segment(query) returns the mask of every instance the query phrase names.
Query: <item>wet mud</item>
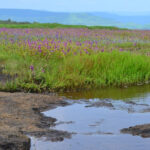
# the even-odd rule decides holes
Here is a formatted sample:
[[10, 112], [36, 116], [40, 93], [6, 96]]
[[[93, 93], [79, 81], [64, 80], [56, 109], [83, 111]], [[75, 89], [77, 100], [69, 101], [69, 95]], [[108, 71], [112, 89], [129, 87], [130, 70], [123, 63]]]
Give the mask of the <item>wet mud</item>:
[[122, 129], [121, 132], [124, 133], [128, 133], [133, 135], [137, 135], [145, 138], [150, 138], [150, 124], [146, 124], [142, 125], [138, 125], [131, 127]]
[[[146, 94], [142, 91], [145, 91], [141, 89], [136, 90], [138, 94], [134, 93], [134, 97], [127, 96], [127, 100], [122, 101], [121, 96], [116, 98], [113, 91], [112, 99], [103, 96], [99, 98], [88, 98], [80, 96], [79, 98], [71, 96], [67, 97], [66, 95], [59, 96], [51, 94], [42, 94], [20, 93], [12, 93], [0, 92], [0, 150], [30, 150], [34, 149], [32, 145], [33, 139], [35, 140], [43, 138], [53, 147], [49, 147], [50, 150], [52, 149], [61, 150], [62, 146], [67, 149], [72, 150], [79, 148], [77, 142], [85, 146], [82, 150], [87, 149], [88, 145], [85, 143], [87, 143], [91, 146], [93, 146], [93, 149], [97, 150], [98, 148], [96, 143], [100, 142], [104, 145], [102, 150], [108, 149], [108, 145], [107, 141], [108, 139], [110, 144], [118, 145], [118, 150], [122, 145], [122, 150], [124, 150], [125, 146], [123, 146], [124, 136], [129, 138], [131, 142], [127, 141], [127, 147], [130, 142], [130, 148], [137, 148], [139, 147], [134, 147], [134, 143], [143, 143], [146, 149], [149, 145], [149, 141], [145, 141], [142, 139], [137, 138], [133, 139], [131, 135], [136, 135], [139, 137], [150, 137], [150, 122], [149, 118], [150, 106], [150, 102], [149, 100], [150, 96], [148, 88]], [[39, 149], [43, 147], [43, 143], [39, 140]], [[119, 144], [112, 140], [112, 136], [116, 136], [116, 140]], [[86, 142], [82, 141], [86, 137]], [[127, 91], [125, 88], [125, 95]], [[118, 93], [116, 90], [116, 96]], [[66, 141], [67, 138], [70, 141]], [[69, 148], [71, 144], [72, 148]], [[93, 140], [94, 145], [92, 145]], [[93, 95], [97, 97], [99, 96]], [[87, 141], [89, 140], [91, 143]]]
[[63, 131], [54, 130], [50, 129], [50, 127], [55, 125], [56, 119], [54, 118], [44, 116], [41, 112], [48, 109], [52, 109], [58, 106], [65, 106], [68, 104], [62, 98], [55, 96], [38, 94], [18, 93], [10, 93], [0, 92], [0, 150], [29, 150], [30, 148], [30, 141], [31, 143], [29, 136], [34, 136], [38, 138], [44, 136], [46, 139], [54, 141], [61, 141], [65, 138], [70, 138], [71, 134], [67, 132]]

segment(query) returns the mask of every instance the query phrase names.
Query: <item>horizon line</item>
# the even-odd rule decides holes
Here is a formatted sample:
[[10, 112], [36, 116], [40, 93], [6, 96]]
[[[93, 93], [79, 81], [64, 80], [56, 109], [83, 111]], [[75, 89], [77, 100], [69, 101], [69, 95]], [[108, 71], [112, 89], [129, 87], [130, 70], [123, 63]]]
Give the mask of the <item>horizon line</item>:
[[37, 9], [23, 8], [1, 8], [0, 6], [0, 9], [3, 9], [8, 10], [6, 9], [15, 10], [29, 10], [36, 11], [51, 12], [57, 12], [62, 13], [60, 12], [65, 13], [110, 13], [114, 14], [119, 13], [150, 13], [150, 11], [97, 11], [99, 10], [95, 11], [59, 11], [49, 10]]

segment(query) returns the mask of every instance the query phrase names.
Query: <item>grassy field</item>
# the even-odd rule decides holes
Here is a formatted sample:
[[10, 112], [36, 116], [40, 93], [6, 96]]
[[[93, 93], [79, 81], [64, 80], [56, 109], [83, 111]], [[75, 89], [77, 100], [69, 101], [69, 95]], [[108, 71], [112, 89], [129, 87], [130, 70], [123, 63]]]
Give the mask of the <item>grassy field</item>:
[[110, 26], [94, 26], [78, 25], [67, 25], [55, 23], [37, 23], [21, 22], [17, 22], [9, 20], [5, 21], [0, 21], [0, 28], [80, 28], [95, 29], [102, 29], [117, 30], [124, 30], [126, 29]]
[[65, 91], [76, 90], [114, 86], [121, 87], [150, 82], [150, 31], [118, 30], [97, 29], [93, 30], [86, 28], [58, 28], [50, 29], [44, 28], [38, 29], [28, 28], [24, 29], [8, 28], [0, 28], [0, 60], [1, 68], [3, 68], [3, 74], [15, 76], [14, 80], [8, 82], [0, 86], [0, 89], [6, 91], [24, 90], [33, 92], [52, 91]]

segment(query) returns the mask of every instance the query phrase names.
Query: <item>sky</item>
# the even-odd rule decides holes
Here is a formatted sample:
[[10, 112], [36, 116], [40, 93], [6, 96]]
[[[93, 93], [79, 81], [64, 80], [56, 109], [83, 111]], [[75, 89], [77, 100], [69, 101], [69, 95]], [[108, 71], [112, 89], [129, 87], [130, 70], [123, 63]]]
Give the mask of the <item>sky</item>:
[[27, 9], [46, 10], [50, 11], [69, 12], [91, 12], [95, 11], [102, 12], [150, 12], [150, 0], [1, 0], [0, 4], [0, 8], [8, 8]]

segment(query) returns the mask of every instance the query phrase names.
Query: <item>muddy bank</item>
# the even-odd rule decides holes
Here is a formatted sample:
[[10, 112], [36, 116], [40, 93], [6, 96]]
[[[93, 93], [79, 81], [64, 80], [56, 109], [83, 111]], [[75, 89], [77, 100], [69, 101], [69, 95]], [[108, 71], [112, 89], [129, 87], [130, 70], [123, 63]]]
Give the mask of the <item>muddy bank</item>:
[[131, 127], [122, 129], [121, 132], [124, 133], [128, 133], [134, 135], [136, 135], [147, 138], [150, 137], [150, 124], [146, 124], [142, 125], [138, 125]]
[[0, 92], [0, 150], [29, 150], [30, 148], [30, 140], [28, 136], [25, 135], [31, 135], [36, 137], [40, 137], [44, 136], [45, 137], [49, 140], [56, 141], [61, 141], [65, 138], [70, 138], [72, 134], [62, 131], [60, 131], [49, 129], [50, 126], [54, 126], [55, 124], [56, 118], [46, 117], [41, 113], [40, 112], [48, 109], [52, 109], [58, 106], [66, 106], [68, 102], [64, 102], [62, 98], [55, 96], [38, 94], [16, 93], [10, 93]]
[[[149, 123], [149, 119], [147, 122], [147, 118], [146, 112], [149, 112], [150, 104], [146, 102], [142, 101], [114, 101], [109, 99], [101, 100], [80, 100], [76, 101], [68, 100], [63, 100], [63, 98], [53, 95], [36, 94], [22, 93], [10, 93], [0, 92], [0, 150], [29, 150], [31, 143], [29, 136], [37, 138], [37, 139], [43, 137], [47, 140], [52, 142], [51, 145], [55, 145], [54, 142], [57, 141], [64, 141], [62, 142], [56, 142], [57, 145], [65, 143], [64, 138], [71, 138], [72, 133], [76, 133], [79, 138], [78, 142], [80, 142], [80, 135], [83, 136], [88, 136], [91, 142], [92, 138], [90, 139], [90, 135], [95, 136], [112, 136], [116, 133], [119, 134], [121, 129], [125, 127], [133, 126], [139, 124]], [[139, 135], [145, 137], [150, 137], [150, 124], [147, 125], [131, 127], [130, 128], [121, 130], [121, 132], [126, 133], [130, 133], [134, 135]], [[65, 111], [60, 109], [67, 108], [69, 112], [66, 112], [67, 116], [70, 115], [70, 117], [66, 120], [60, 120], [58, 116], [62, 116], [62, 112], [65, 113]], [[80, 131], [73, 130], [71, 129], [66, 131], [65, 126], [69, 129], [68, 125], [69, 126], [74, 128], [75, 123], [79, 121], [79, 127], [77, 127]], [[49, 109], [51, 114], [55, 110], [54, 115], [44, 116], [44, 113], [40, 113]], [[137, 118], [136, 114], [142, 113], [146, 115], [145, 116]], [[130, 119], [130, 113], [136, 116]], [[91, 115], [91, 119], [97, 116], [96, 120], [89, 120]], [[138, 120], [145, 120], [145, 123], [138, 122]], [[136, 121], [136, 124], [132, 124], [132, 120]], [[66, 106], [68, 107], [59, 107], [55, 109], [57, 106]], [[62, 127], [61, 129], [56, 128], [57, 126]], [[87, 131], [84, 125], [84, 124], [87, 125]], [[104, 130], [96, 130], [99, 128], [104, 129]], [[125, 122], [123, 118], [128, 119]], [[116, 130], [112, 133], [111, 130]], [[59, 121], [57, 123], [55, 118]], [[80, 120], [83, 120], [83, 125], [82, 123]], [[78, 119], [80, 115], [81, 119]], [[83, 119], [87, 119], [87, 122]], [[54, 128], [48, 128], [52, 126]], [[105, 130], [105, 127], [109, 128]], [[118, 121], [119, 118], [119, 124], [117, 123]], [[83, 126], [85, 128], [80, 128]], [[71, 112], [73, 115], [71, 116]], [[63, 113], [63, 117], [65, 116]], [[50, 117], [53, 116], [54, 118]]]

